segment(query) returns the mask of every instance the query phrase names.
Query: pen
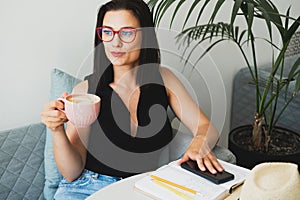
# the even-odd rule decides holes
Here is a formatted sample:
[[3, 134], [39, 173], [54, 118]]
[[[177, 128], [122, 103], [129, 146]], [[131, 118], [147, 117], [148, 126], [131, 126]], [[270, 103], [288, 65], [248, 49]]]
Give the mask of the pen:
[[197, 191], [186, 187], [170, 181], [159, 177], [154, 175], [150, 175], [151, 178], [155, 180], [160, 181], [167, 184], [178, 188], [191, 193], [196, 195], [198, 193]]
[[242, 181], [242, 182], [234, 184], [229, 190], [230, 195], [235, 189], [236, 189], [244, 183], [244, 181]]
[[171, 187], [166, 184], [155, 179], [153, 179], [154, 183], [155, 183], [167, 189], [177, 195], [181, 197], [186, 200], [194, 200], [194, 198], [190, 197], [190, 196], [179, 191]]

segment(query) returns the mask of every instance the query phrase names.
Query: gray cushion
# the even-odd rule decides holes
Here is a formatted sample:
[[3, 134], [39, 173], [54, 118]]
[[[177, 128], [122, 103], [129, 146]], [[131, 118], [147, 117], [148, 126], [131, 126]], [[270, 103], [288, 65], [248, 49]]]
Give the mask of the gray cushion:
[[[162, 164], [166, 164], [166, 162], [168, 162], [179, 159], [184, 154], [190, 143], [193, 137], [193, 134], [189, 131], [186, 129], [183, 134], [183, 132], [174, 128], [173, 131], [173, 138], [169, 146], [169, 160], [168, 160]], [[236, 158], [234, 154], [231, 151], [224, 147], [217, 145], [216, 144], [212, 150], [212, 151], [218, 159], [234, 164], [236, 164]], [[172, 122], [176, 117], [175, 113], [169, 108], [168, 108], [167, 112], [169, 120]]]
[[26, 199], [30, 200], [35, 199], [43, 199], [44, 175], [44, 169], [43, 154], [45, 143], [46, 129], [44, 125], [40, 123], [9, 130], [3, 131], [0, 132], [0, 199], [13, 199], [11, 200]]
[[[175, 129], [173, 129], [174, 136], [175, 136], [170, 145], [170, 151], [169, 157], [171, 161], [179, 159], [184, 154], [186, 149], [187, 149], [193, 137], [194, 136], [190, 133], [183, 133]], [[218, 159], [234, 164], [236, 163], [236, 158], [234, 154], [229, 150], [228, 149], [218, 145], [214, 145], [216, 146], [212, 149], [212, 151]]]
[[[52, 139], [51, 131], [47, 128], [46, 140], [44, 156], [45, 166], [45, 178], [44, 197], [48, 200], [53, 199], [53, 197], [58, 187], [59, 182], [62, 178], [62, 176], [58, 170], [54, 158], [52, 144], [53, 144]], [[80, 80], [69, 74], [64, 72], [64, 71], [54, 68], [51, 72], [51, 81], [50, 96], [50, 100], [54, 100], [61, 96], [62, 93], [65, 92], [71, 93], [73, 88], [76, 84], [80, 82]]]

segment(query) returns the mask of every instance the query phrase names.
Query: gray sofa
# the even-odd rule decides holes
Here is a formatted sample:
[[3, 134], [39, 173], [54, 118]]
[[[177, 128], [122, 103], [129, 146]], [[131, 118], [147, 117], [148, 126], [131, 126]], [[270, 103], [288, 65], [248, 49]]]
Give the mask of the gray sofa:
[[30, 200], [37, 199], [43, 199], [43, 191], [45, 179], [44, 166], [44, 152], [46, 133], [46, 129], [44, 125], [38, 123], [10, 130], [0, 132], [0, 199], [12, 199], [10, 200], [26, 199]]
[[[53, 159], [51, 134], [47, 128], [41, 123], [36, 123], [34, 124], [26, 125], [22, 127], [9, 130], [0, 131], [0, 199], [19, 200], [23, 199], [27, 200], [44, 199], [44, 194], [47, 200], [52, 198], [55, 191], [60, 177], [52, 174], [55, 170], [56, 165]], [[54, 99], [64, 91], [70, 92], [70, 90], [75, 83], [74, 78], [60, 70], [54, 69], [51, 73], [51, 92], [50, 99]], [[174, 138], [167, 152], [167, 159], [163, 161], [166, 162], [177, 159], [182, 155], [189, 144], [192, 137], [191, 134], [174, 131]], [[217, 145], [213, 150], [217, 158], [231, 163], [235, 163], [235, 156], [227, 149]], [[173, 119], [172, 113], [168, 116]]]

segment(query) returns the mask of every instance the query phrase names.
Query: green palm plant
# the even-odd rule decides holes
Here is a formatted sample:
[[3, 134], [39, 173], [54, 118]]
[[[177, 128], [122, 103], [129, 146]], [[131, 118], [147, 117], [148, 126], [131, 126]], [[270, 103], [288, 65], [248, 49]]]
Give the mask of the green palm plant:
[[[247, 65], [256, 89], [256, 109], [254, 117], [252, 136], [253, 148], [256, 150], [263, 150], [267, 151], [272, 133], [280, 117], [289, 104], [297, 95], [300, 89], [300, 58], [296, 59], [293, 65], [288, 71], [288, 76], [284, 77], [285, 59], [285, 55], [291, 39], [296, 32], [300, 24], [300, 17], [294, 18], [290, 16], [290, 6], [287, 10], [285, 14], [281, 14], [271, 0], [234, 0], [232, 3], [231, 17], [229, 22], [215, 22], [217, 15], [224, 4], [225, 0], [217, 0], [213, 1], [209, 0], [194, 0], [191, 4], [185, 17], [182, 30], [176, 40], [187, 48], [192, 44], [196, 44], [188, 54], [189, 57], [195, 51], [196, 47], [206, 41], [210, 44], [204, 52], [199, 58], [197, 62], [204, 56], [214, 47], [223, 41], [231, 41], [236, 44], [241, 54]], [[156, 25], [159, 25], [162, 18], [169, 9], [173, 7], [173, 14], [170, 21], [170, 27], [171, 29], [176, 16], [179, 15], [179, 11], [185, 3], [189, 3], [192, 1], [178, 0], [149, 0], [148, 3], [153, 12]], [[267, 80], [262, 80], [259, 75], [256, 44], [261, 41], [265, 41], [271, 46], [272, 62], [271, 70], [268, 76]], [[255, 37], [253, 24], [255, 20], [264, 20], [268, 34], [266, 38]], [[214, 5], [213, 11], [207, 23], [203, 25], [199, 23], [204, 11], [209, 8], [210, 3]], [[277, 107], [279, 94], [284, 94], [285, 98], [285, 104], [282, 108]], [[274, 32], [280, 36], [281, 42], [280, 46], [274, 44], [273, 39]], [[245, 23], [244, 29], [237, 25], [237, 17], [242, 17]], [[194, 25], [187, 27], [188, 20], [194, 20]], [[293, 93], [288, 94], [291, 86]], [[248, 55], [246, 49], [250, 49], [250, 55]], [[198, 9], [200, 3], [204, 4]], [[295, 80], [295, 84], [290, 83]]]

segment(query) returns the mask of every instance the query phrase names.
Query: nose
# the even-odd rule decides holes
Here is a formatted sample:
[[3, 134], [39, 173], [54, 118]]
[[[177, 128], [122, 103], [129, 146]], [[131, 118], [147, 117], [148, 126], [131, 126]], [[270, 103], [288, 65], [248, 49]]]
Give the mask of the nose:
[[119, 37], [118, 33], [115, 33], [113, 40], [111, 41], [112, 45], [118, 47], [122, 46], [123, 43], [122, 42]]

